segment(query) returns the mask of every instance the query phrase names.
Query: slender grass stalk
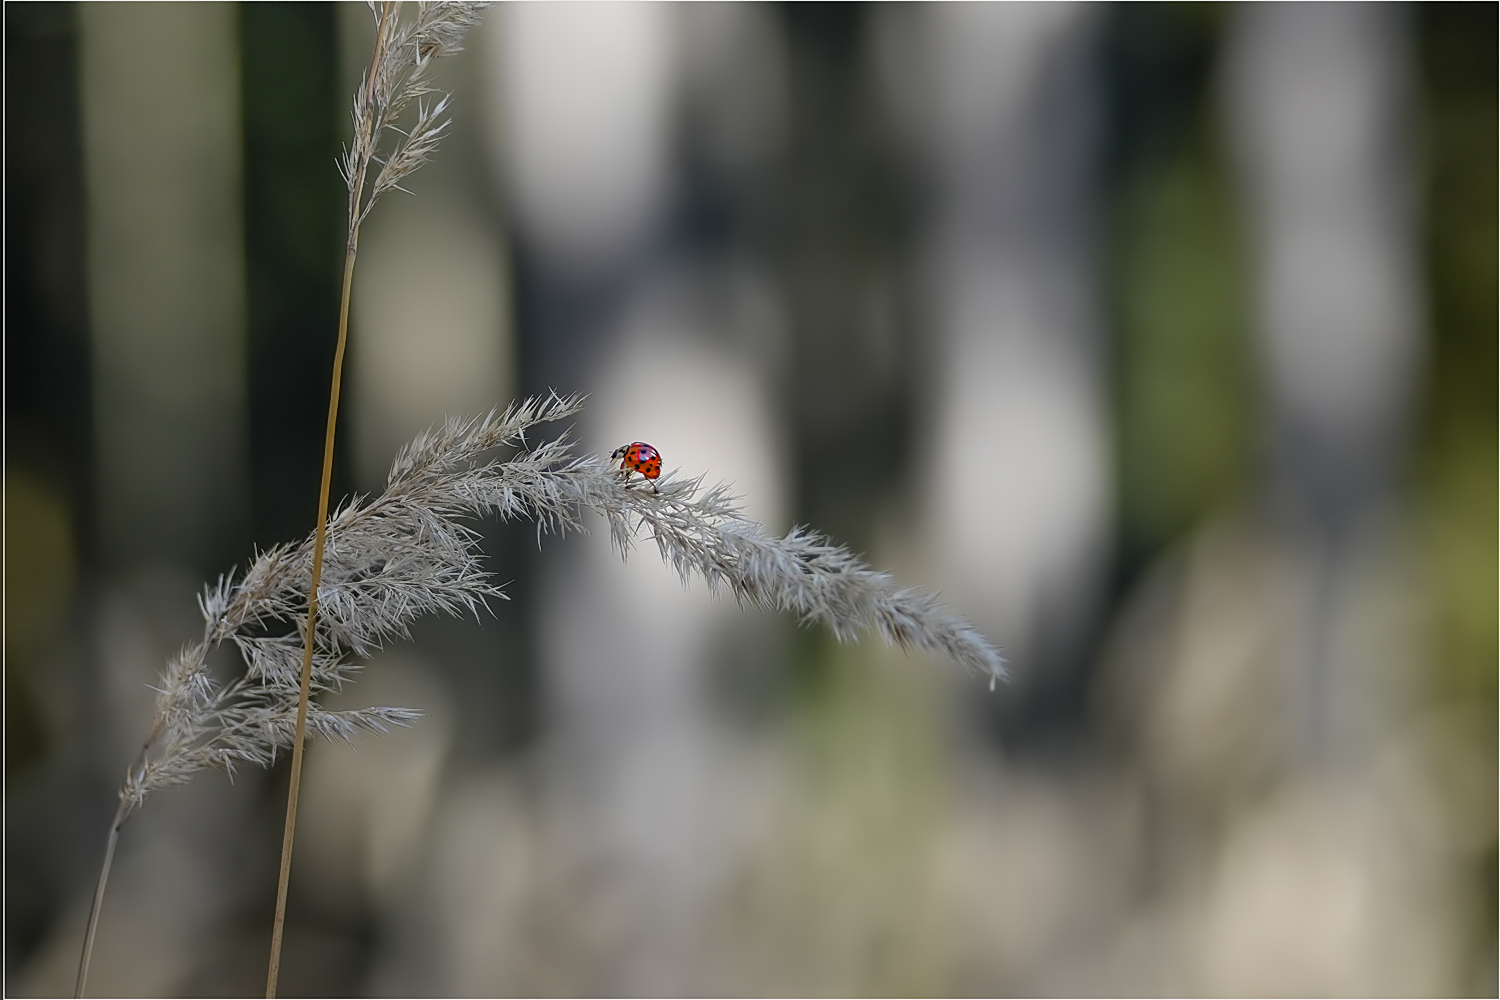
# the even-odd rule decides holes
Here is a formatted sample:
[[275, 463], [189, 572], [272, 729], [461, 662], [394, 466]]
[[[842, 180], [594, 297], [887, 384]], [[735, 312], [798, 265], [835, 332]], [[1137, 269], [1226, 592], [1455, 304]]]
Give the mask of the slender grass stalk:
[[337, 342], [332, 375], [306, 624], [304, 649], [290, 771], [290, 779], [268, 969], [266, 997], [275, 997], [279, 973], [303, 757], [315, 642], [319, 587], [321, 580], [326, 537], [326, 529], [343, 361], [345, 355], [353, 273], [357, 249], [358, 218], [350, 228], [344, 266]]
[[[304, 648], [290, 770], [290, 779], [267, 975], [266, 997], [275, 998], [278, 983], [303, 757], [315, 642], [319, 587], [321, 582], [343, 363], [346, 350], [353, 275], [357, 252], [360, 215], [356, 209], [361, 199], [366, 170], [360, 169], [354, 173], [350, 196], [351, 206], [342, 279], [336, 350], [333, 363], [309, 592]], [[391, 5], [382, 5], [373, 62], [379, 62]], [[375, 74], [369, 73], [366, 81], [364, 102], [369, 105], [375, 83]]]
[[[75, 998], [83, 998], [99, 919], [121, 829], [139, 805], [129, 797], [121, 795], [115, 816], [111, 822], [103, 861], [88, 915], [75, 983]], [[149, 751], [164, 730], [163, 718], [159, 714], [131, 769], [132, 776], [140, 774], [145, 768]]]
[[95, 892], [91, 904], [79, 967], [75, 984], [75, 997], [82, 997], [84, 993], [95, 935], [97, 928], [97, 915], [101, 907], [117, 844], [121, 827], [124, 821], [125, 803], [121, 802], [111, 826], [105, 854]]
[[476, 19], [478, 4], [437, 4], [424, 6], [410, 32], [404, 32], [398, 3], [386, 2], [379, 7], [374, 54], [354, 110], [355, 134], [343, 169], [349, 190], [348, 226], [335, 357], [332, 371], [297, 715], [265, 996], [275, 998], [278, 983], [316, 637], [316, 630], [343, 363], [346, 350], [350, 304], [360, 225], [382, 190], [398, 188], [401, 177], [423, 163], [448, 123], [436, 121], [446, 106], [446, 97], [430, 110], [420, 107], [417, 121], [384, 163], [368, 202], [363, 197], [370, 164], [379, 162], [378, 149], [383, 133], [408, 102], [429, 91], [420, 81], [430, 60], [456, 50], [458, 41]]
[[128, 802], [122, 798], [110, 827], [104, 858], [86, 924], [86, 930], [75, 983], [75, 997], [83, 997], [85, 989], [98, 920], [121, 829], [129, 815]]

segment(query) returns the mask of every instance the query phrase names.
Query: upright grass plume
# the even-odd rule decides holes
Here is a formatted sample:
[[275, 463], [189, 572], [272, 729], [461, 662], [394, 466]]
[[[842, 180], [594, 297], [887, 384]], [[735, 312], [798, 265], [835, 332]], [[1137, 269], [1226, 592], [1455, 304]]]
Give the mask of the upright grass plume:
[[[352, 105], [353, 137], [340, 166], [348, 191], [348, 222], [336, 350], [333, 366], [310, 582], [296, 726], [292, 746], [291, 772], [266, 989], [266, 997], [275, 997], [278, 981], [313, 663], [338, 408], [359, 229], [381, 195], [396, 188], [431, 155], [450, 121], [444, 117], [448, 96], [422, 101], [435, 92], [426, 79], [434, 60], [455, 51], [485, 4], [453, 0], [446, 2], [418, 4], [415, 18], [404, 18], [400, 3], [371, 4], [377, 22], [374, 55]], [[403, 131], [396, 123], [414, 102], [417, 106], [416, 117]], [[377, 167], [372, 185], [365, 191], [372, 167]]]
[[[350, 296], [360, 225], [382, 193], [396, 189], [429, 156], [445, 128], [446, 96], [427, 103], [430, 61], [455, 50], [484, 5], [472, 3], [419, 4], [414, 17], [397, 4], [375, 5], [376, 51], [353, 102], [354, 136], [340, 163], [349, 191], [346, 253], [316, 527], [309, 538], [260, 552], [243, 573], [224, 575], [199, 596], [204, 634], [170, 661], [160, 681], [153, 724], [123, 783], [87, 925], [75, 990], [83, 996], [98, 919], [120, 830], [155, 790], [188, 781], [204, 769], [270, 764], [290, 748], [291, 774], [266, 994], [276, 993], [305, 737], [309, 730], [332, 740], [408, 724], [419, 715], [410, 709], [376, 707], [342, 712], [325, 711], [311, 697], [354, 678], [361, 660], [392, 638], [407, 638], [411, 621], [430, 613], [475, 614], [504, 595], [481, 566], [477, 532], [465, 522], [485, 515], [536, 520], [538, 533], [582, 530], [587, 511], [602, 516], [622, 557], [647, 538], [684, 579], [703, 577], [713, 591], [827, 626], [842, 640], [872, 630], [891, 643], [945, 654], [971, 672], [1002, 679], [1004, 661], [983, 636], [928, 596], [903, 587], [806, 528], [775, 536], [744, 516], [725, 487], [667, 475], [651, 490], [639, 489], [601, 457], [576, 455], [564, 433], [532, 445], [528, 431], [581, 412], [582, 396], [534, 398], [471, 420], [452, 420], [419, 436], [396, 457], [384, 491], [377, 498], [353, 498], [329, 515], [329, 492]], [[244, 669], [215, 668], [215, 652], [232, 646]], [[402, 131], [394, 124], [415, 104], [415, 117]]]
[[[346, 248], [316, 527], [302, 593], [307, 597], [300, 675], [293, 720], [284, 710], [287, 640], [255, 640], [238, 633], [244, 622], [287, 621], [284, 605], [271, 610], [244, 589], [264, 561], [259, 559], [239, 588], [225, 579], [201, 601], [207, 623], [204, 639], [175, 659], [160, 689], [156, 718], [123, 787], [87, 923], [74, 994], [83, 996], [100, 910], [120, 830], [153, 788], [183, 780], [210, 763], [230, 768], [237, 759], [268, 763], [289, 736], [292, 752], [291, 776], [266, 994], [274, 997], [278, 975], [305, 734], [311, 717], [315, 731], [346, 736], [355, 728], [379, 728], [411, 717], [393, 709], [345, 718], [308, 709], [315, 675], [324, 686], [338, 681], [341, 651], [335, 643], [318, 663], [318, 616], [337, 414], [359, 228], [382, 194], [395, 189], [430, 156], [447, 127], [447, 95], [436, 96], [428, 80], [433, 61], [454, 52], [487, 3], [445, 0], [405, 6], [392, 2], [370, 5], [377, 26], [373, 56], [352, 103], [353, 135], [339, 165], [348, 189]], [[247, 659], [245, 678], [226, 689], [216, 689], [207, 671], [207, 653], [232, 635]], [[415, 105], [414, 121], [405, 114]]]

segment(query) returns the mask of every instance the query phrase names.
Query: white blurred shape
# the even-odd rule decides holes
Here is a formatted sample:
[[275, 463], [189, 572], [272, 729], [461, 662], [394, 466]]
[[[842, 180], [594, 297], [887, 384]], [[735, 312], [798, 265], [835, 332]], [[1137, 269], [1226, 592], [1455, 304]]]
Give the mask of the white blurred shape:
[[491, 66], [500, 127], [490, 131], [500, 143], [496, 160], [504, 164], [521, 228], [560, 266], [587, 269], [612, 259], [651, 223], [663, 193], [671, 122], [675, 62], [668, 8], [651, 4], [508, 4], [496, 19], [502, 38]]
[[1068, 603], [1077, 579], [1091, 568], [1091, 556], [1100, 544], [1105, 510], [1105, 446], [1096, 388], [1062, 331], [1040, 314], [1031, 290], [1003, 267], [956, 281], [949, 294], [952, 311], [947, 333], [952, 354], [937, 407], [930, 471], [927, 477], [929, 512], [939, 557], [949, 568], [951, 583], [963, 593], [965, 605], [986, 618], [1005, 643], [1022, 643], [1046, 605]]
[[512, 380], [508, 269], [494, 234], [433, 193], [419, 199], [391, 200], [363, 243], [354, 289], [354, 334], [358, 346], [351, 351], [354, 386], [355, 443], [361, 482], [382, 483], [397, 449], [421, 430], [449, 416], [473, 416], [506, 403]]
[[1418, 300], [1410, 156], [1403, 132], [1409, 85], [1398, 10], [1383, 5], [1309, 5], [1246, 8], [1231, 39], [1228, 92], [1238, 150], [1251, 202], [1262, 310], [1261, 337], [1273, 398], [1291, 435], [1312, 431], [1325, 448], [1363, 452], [1389, 450], [1410, 395], [1418, 353]]
[[924, 20], [935, 92], [930, 123], [933, 151], [953, 172], [962, 175], [981, 163], [990, 151], [988, 147], [1015, 125], [1059, 41], [1075, 30], [1083, 11], [1069, 4], [996, 4], [936, 4]]
[[930, 327], [935, 362], [929, 387], [922, 474], [929, 549], [945, 591], [1021, 665], [1050, 627], [1066, 621], [1075, 635], [1092, 602], [1107, 517], [1107, 456], [1098, 379], [1086, 229], [1088, 193], [1079, 163], [1090, 154], [1086, 127], [1090, 112], [1085, 62], [1074, 57], [1090, 27], [1085, 8], [1050, 5], [931, 5], [885, 13], [881, 41], [884, 74], [902, 127], [929, 189], [923, 239], [924, 320]]
[[[707, 712], [705, 671], [722, 617], [741, 613], [732, 602], [711, 598], [701, 580], [686, 588], [645, 538], [624, 566], [602, 530], [583, 540], [572, 561], [552, 565], [545, 593], [541, 641], [555, 735], [549, 755], [560, 823], [574, 831], [573, 857], [613, 873], [590, 912], [605, 923], [600, 951], [612, 977], [610, 989], [623, 992], [688, 993], [710, 906], [735, 854], [733, 753]], [[681, 288], [645, 298], [615, 340], [620, 348], [602, 364], [586, 437], [592, 451], [605, 452], [633, 440], [645, 440], [661, 450], [667, 472], [736, 481], [752, 517], [778, 523], [784, 503], [773, 421], [754, 369], [705, 341], [694, 314], [679, 296]], [[630, 913], [625, 923], [611, 923], [609, 913]]]
[[1257, 328], [1267, 385], [1271, 492], [1288, 527], [1302, 532], [1314, 563], [1310, 609], [1300, 634], [1305, 751], [1318, 755], [1336, 747], [1353, 759], [1363, 752], [1340, 720], [1350, 705], [1373, 706], [1386, 699], [1375, 688], [1370, 662], [1342, 639], [1340, 617], [1354, 600], [1380, 532], [1376, 517], [1402, 459], [1419, 355], [1417, 244], [1413, 217], [1415, 188], [1406, 124], [1412, 57], [1400, 10], [1380, 4], [1251, 6], [1235, 21], [1228, 48], [1227, 109], [1248, 203], [1260, 314]]

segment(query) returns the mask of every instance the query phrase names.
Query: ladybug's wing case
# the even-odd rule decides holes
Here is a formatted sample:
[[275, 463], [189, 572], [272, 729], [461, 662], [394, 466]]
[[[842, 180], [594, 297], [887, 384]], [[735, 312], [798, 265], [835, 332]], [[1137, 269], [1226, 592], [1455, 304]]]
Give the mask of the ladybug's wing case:
[[649, 479], [655, 479], [660, 475], [661, 461], [659, 452], [652, 446], [644, 442], [634, 442], [615, 450], [611, 458], [621, 458], [621, 468], [636, 471]]

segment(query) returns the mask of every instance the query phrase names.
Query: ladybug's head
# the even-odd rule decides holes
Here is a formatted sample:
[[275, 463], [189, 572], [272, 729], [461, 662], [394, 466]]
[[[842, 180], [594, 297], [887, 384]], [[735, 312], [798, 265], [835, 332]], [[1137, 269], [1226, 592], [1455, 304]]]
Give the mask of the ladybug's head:
[[617, 448], [611, 453], [610, 458], [613, 459], [618, 459], [623, 457], [629, 448], [628, 444]]

